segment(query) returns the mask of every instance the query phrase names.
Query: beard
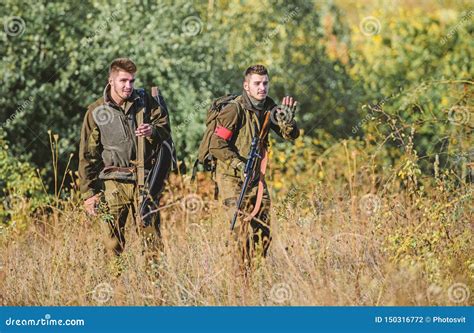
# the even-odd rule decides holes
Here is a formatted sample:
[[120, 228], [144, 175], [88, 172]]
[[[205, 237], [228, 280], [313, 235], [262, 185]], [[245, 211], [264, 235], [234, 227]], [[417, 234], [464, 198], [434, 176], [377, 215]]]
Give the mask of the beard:
[[123, 99], [124, 100], [128, 99], [130, 97], [133, 90], [132, 88], [128, 93], [122, 90], [123, 89], [117, 89], [114, 85], [113, 89], [116, 95]]
[[247, 95], [253, 98], [254, 100], [263, 101], [266, 99], [267, 95], [268, 94], [262, 94], [262, 95], [257, 92], [255, 93], [250, 92], [252, 91], [247, 91]]
[[256, 94], [254, 98], [259, 101], [264, 101], [266, 99], [267, 95], [268, 94]]

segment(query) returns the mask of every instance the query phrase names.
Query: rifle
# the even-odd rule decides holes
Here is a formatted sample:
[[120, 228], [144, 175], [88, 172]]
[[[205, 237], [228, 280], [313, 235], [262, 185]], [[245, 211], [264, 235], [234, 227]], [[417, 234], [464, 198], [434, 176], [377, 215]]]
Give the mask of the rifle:
[[259, 135], [256, 135], [252, 140], [251, 147], [244, 170], [245, 179], [243, 184], [242, 189], [236, 204], [237, 207], [231, 222], [231, 231], [234, 229], [238, 215], [242, 206], [247, 189], [250, 183], [253, 179], [256, 171], [255, 168], [259, 159], [261, 159], [259, 174], [259, 178], [256, 201], [252, 212], [248, 215], [244, 221], [250, 221], [259, 211], [264, 190], [265, 182], [264, 180], [268, 157], [268, 155], [265, 142], [268, 136], [271, 112], [267, 112], [262, 126]]
[[[151, 157], [155, 162], [143, 183], [143, 186], [140, 186], [140, 157], [138, 160], [137, 171], [139, 191], [138, 193], [139, 197], [138, 199], [139, 203], [137, 213], [137, 217], [141, 222], [144, 227], [151, 225], [153, 215], [159, 211], [159, 202], [161, 194], [164, 188], [164, 185], [170, 170], [175, 169], [177, 164], [176, 159], [176, 153], [172, 137], [164, 141]], [[167, 106], [159, 94], [157, 87], [152, 87], [152, 96], [158, 103], [165, 113], [168, 114]], [[149, 105], [145, 105], [145, 109], [147, 109]], [[140, 152], [140, 147], [138, 147], [138, 151]], [[138, 118], [141, 114], [137, 114]]]
[[257, 135], [252, 139], [251, 148], [247, 160], [244, 171], [245, 178], [240, 195], [237, 201], [236, 206], [237, 206], [231, 224], [231, 230], [233, 230], [235, 226], [237, 218], [241, 208], [249, 184], [254, 177], [254, 170], [258, 160], [261, 157], [259, 153], [258, 149], [260, 145], [260, 139]]

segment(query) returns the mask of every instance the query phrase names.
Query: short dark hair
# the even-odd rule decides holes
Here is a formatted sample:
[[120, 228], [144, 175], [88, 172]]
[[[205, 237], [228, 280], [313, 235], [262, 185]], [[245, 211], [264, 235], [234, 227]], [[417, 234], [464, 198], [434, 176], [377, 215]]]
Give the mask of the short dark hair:
[[244, 73], [244, 79], [247, 79], [250, 75], [254, 74], [263, 75], [268, 75], [268, 71], [265, 66], [258, 64], [256, 65], [254, 65], [247, 68]]
[[136, 74], [137, 68], [135, 64], [131, 59], [127, 58], [117, 58], [112, 61], [109, 67], [109, 77], [113, 72], [117, 72], [121, 70], [132, 74]]

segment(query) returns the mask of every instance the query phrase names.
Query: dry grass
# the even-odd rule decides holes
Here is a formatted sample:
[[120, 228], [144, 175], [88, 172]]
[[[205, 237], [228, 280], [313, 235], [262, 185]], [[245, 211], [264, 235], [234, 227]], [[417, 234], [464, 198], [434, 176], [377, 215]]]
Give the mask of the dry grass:
[[[90, 220], [73, 200], [60, 203], [61, 209], [54, 208], [32, 217], [24, 231], [12, 224], [1, 237], [0, 301], [2, 305], [462, 305], [473, 304], [474, 262], [472, 256], [472, 187], [464, 183], [451, 188], [448, 175], [443, 179], [435, 179], [420, 192], [406, 181], [404, 186], [392, 176], [398, 170], [378, 171], [365, 148], [350, 147], [351, 154], [339, 153], [337, 149], [348, 152], [347, 143], [342, 143], [334, 152], [314, 159], [303, 172], [283, 171], [275, 154], [270, 180], [274, 186], [272, 216], [273, 240], [268, 258], [257, 262], [247, 277], [240, 271], [237, 250], [229, 232], [229, 226], [216, 202], [210, 199], [208, 182], [203, 181], [197, 194], [181, 177], [174, 177], [163, 203], [171, 205], [163, 210], [163, 234], [164, 250], [153, 264], [144, 253], [140, 238], [129, 225], [126, 249], [119, 264], [104, 254], [106, 227], [99, 219]], [[187, 209], [182, 205], [187, 199]], [[117, 275], [118, 266], [123, 270]]]

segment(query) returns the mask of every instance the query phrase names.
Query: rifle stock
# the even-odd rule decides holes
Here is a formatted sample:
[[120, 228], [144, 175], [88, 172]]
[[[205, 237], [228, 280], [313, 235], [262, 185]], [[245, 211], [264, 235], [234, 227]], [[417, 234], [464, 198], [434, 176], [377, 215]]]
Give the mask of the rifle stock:
[[[151, 224], [154, 214], [159, 214], [159, 203], [160, 197], [170, 170], [174, 168], [176, 164], [176, 154], [172, 137], [162, 142], [159, 148], [153, 151], [153, 155], [150, 157], [154, 162], [144, 182], [143, 190], [139, 192], [139, 199], [140, 203], [138, 213], [143, 226], [146, 227]], [[164, 101], [160, 100], [159, 91], [157, 87], [152, 87], [151, 94], [153, 99], [163, 108], [163, 112], [168, 112]]]

